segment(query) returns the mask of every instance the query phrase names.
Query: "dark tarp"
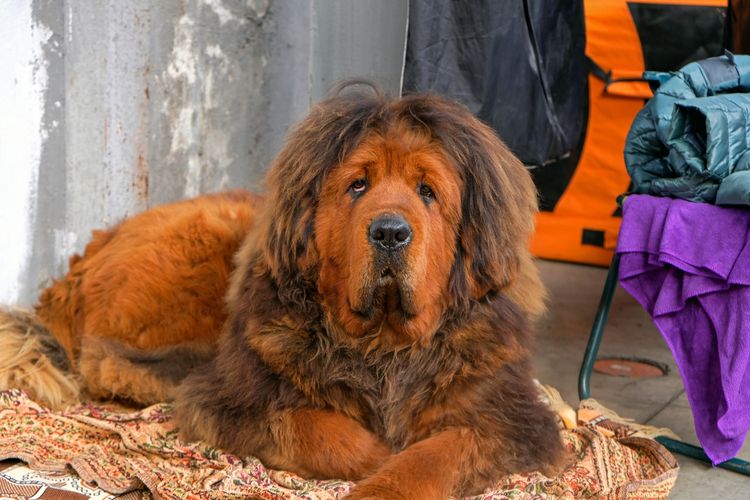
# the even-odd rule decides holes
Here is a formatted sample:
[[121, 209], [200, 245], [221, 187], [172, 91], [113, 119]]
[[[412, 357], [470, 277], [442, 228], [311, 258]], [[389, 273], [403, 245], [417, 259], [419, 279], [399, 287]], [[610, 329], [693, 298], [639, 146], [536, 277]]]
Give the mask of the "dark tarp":
[[431, 90], [453, 98], [465, 104], [480, 118], [492, 126], [515, 154], [527, 165], [541, 165], [573, 155], [581, 142], [585, 121], [586, 80], [584, 20], [582, 2], [549, 0], [502, 2], [494, 0], [478, 0], [470, 2], [458, 2], [451, 0], [411, 0], [409, 14], [409, 29], [404, 82], [404, 92]]

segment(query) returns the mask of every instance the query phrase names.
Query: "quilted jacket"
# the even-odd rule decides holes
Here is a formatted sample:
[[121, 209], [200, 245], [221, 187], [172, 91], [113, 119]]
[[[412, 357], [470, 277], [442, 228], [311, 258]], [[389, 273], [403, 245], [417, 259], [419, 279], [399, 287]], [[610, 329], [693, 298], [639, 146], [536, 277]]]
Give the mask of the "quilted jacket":
[[693, 201], [721, 204], [750, 206], [750, 93], [750, 56], [728, 55], [690, 63], [676, 73], [656, 75], [664, 82], [634, 120], [625, 145], [625, 163], [636, 193], [675, 197]]

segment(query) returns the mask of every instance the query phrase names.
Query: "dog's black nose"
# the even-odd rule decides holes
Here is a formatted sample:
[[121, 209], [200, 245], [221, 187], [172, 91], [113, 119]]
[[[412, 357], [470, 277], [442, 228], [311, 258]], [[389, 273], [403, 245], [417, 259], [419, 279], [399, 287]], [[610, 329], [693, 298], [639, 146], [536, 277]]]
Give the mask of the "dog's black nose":
[[407, 246], [411, 240], [412, 236], [412, 232], [411, 228], [405, 219], [399, 215], [385, 215], [377, 218], [372, 222], [369, 228], [369, 240], [372, 245], [381, 250], [401, 250]]

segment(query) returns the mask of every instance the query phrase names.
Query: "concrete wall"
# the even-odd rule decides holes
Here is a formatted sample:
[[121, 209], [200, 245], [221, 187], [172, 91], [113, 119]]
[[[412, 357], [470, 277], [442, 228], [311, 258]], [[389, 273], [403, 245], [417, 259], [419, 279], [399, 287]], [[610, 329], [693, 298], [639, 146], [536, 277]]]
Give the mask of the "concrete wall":
[[32, 305], [42, 286], [66, 270], [68, 256], [83, 249], [91, 229], [108, 225], [152, 205], [239, 186], [259, 189], [264, 170], [280, 147], [287, 129], [339, 79], [364, 76], [374, 80], [392, 93], [399, 93], [406, 29], [408, 0], [141, 0], [0, 0], [0, 247], [0, 304]]

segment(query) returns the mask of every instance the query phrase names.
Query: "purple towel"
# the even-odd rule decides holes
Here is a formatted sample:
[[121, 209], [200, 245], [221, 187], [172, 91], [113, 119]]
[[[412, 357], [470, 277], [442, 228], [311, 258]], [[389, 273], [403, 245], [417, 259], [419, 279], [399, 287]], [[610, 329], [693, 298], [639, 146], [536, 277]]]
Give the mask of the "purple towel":
[[617, 250], [621, 257], [619, 276], [621, 284], [648, 312], [668, 343], [681, 374], [693, 413], [697, 437], [715, 465], [734, 457], [741, 448], [750, 425], [750, 273], [750, 210], [725, 207], [643, 195], [632, 195], [625, 200]]

